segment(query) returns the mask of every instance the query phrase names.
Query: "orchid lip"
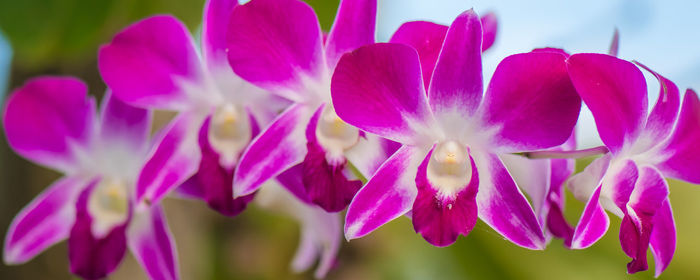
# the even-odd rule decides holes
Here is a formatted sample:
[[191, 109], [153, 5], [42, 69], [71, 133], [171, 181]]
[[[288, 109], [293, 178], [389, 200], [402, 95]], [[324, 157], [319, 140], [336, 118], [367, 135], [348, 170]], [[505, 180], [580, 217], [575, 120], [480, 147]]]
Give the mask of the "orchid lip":
[[252, 137], [251, 124], [245, 109], [241, 107], [230, 103], [226, 103], [216, 109], [212, 116], [208, 132], [210, 145], [221, 155], [220, 161], [223, 166], [233, 166], [237, 160], [240, 153], [247, 145]]
[[469, 158], [469, 149], [464, 145], [456, 141], [448, 140], [437, 144], [430, 158], [427, 168], [427, 179], [436, 186], [440, 194], [449, 197], [453, 196], [466, 187], [471, 180], [473, 167]]
[[104, 237], [116, 226], [123, 224], [128, 219], [129, 213], [129, 198], [127, 185], [123, 180], [115, 178], [105, 178], [100, 181], [98, 185], [91, 193], [88, 202], [88, 209], [94, 220], [92, 228], [93, 235], [97, 237]]

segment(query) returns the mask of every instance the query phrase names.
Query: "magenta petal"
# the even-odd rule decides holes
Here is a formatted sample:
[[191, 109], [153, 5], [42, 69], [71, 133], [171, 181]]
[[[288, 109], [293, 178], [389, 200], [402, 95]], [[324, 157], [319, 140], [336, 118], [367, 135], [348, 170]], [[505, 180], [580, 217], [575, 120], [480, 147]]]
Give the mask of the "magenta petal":
[[175, 18], [171, 16], [164, 15], [151, 17], [131, 25], [118, 33], [110, 43], [101, 47], [98, 57], [98, 66], [103, 79], [115, 96], [128, 103], [141, 107], [169, 109], [184, 109], [189, 107], [189, 101], [195, 96], [188, 96], [188, 92], [182, 87], [185, 80], [189, 82], [197, 81], [200, 77], [201, 66], [191, 36], [185, 26]]
[[303, 161], [306, 150], [304, 138], [304, 130], [312, 113], [310, 109], [304, 105], [294, 104], [278, 116], [269, 127], [252, 140], [240, 159], [234, 175], [234, 185], [233, 194], [236, 198], [253, 193], [266, 181], [277, 176], [284, 171]]
[[345, 229], [345, 235], [348, 240], [363, 237], [383, 225], [405, 214], [411, 209], [417, 193], [415, 185], [415, 178], [418, 166], [427, 152], [420, 148], [408, 146], [402, 146], [396, 153], [389, 158], [369, 180], [365, 186], [358, 192], [349, 206], [346, 216]]
[[496, 16], [494, 12], [489, 12], [481, 17], [481, 23], [483, 31], [482, 51], [485, 51], [492, 47], [496, 39], [497, 32], [498, 28], [498, 21]]
[[121, 148], [126, 148], [136, 154], [141, 151], [145, 152], [148, 147], [151, 129], [152, 113], [144, 109], [133, 107], [112, 96], [112, 94], [107, 94], [102, 100], [100, 135], [102, 144], [108, 143], [116, 145]]
[[307, 93], [298, 91], [304, 87], [305, 78], [319, 78], [324, 68], [321, 30], [313, 9], [302, 1], [294, 0], [254, 0], [246, 4], [235, 7], [229, 21], [227, 39], [228, 59], [236, 74], [256, 85], [270, 90], [281, 89], [296, 90], [296, 92], [288, 92], [286, 97], [295, 100], [303, 98]]
[[208, 136], [210, 121], [209, 117], [202, 126], [199, 132], [199, 144], [202, 156], [199, 166], [198, 172], [193, 176], [196, 181], [191, 183], [198, 183], [203, 198], [211, 208], [224, 215], [231, 217], [235, 216], [241, 213], [253, 199], [255, 195], [255, 193], [233, 199], [233, 189], [232, 189], [234, 169], [221, 166], [220, 161], [220, 155], [211, 147]]
[[119, 265], [125, 254], [127, 246], [126, 241], [126, 228], [128, 224], [128, 220], [123, 224], [115, 226], [103, 237], [97, 237], [93, 236], [92, 227], [93, 219], [88, 210], [88, 201], [91, 193], [97, 184], [95, 182], [81, 193], [76, 204], [76, 220], [71, 230], [68, 242], [69, 250], [70, 269], [72, 273], [86, 279], [100, 279], [105, 277], [113, 271]]
[[618, 152], [625, 143], [631, 143], [636, 139], [644, 125], [647, 109], [647, 91], [644, 77], [640, 70], [632, 63], [608, 55], [598, 54], [576, 54], [569, 57], [567, 62], [570, 77], [580, 96], [593, 114], [602, 142], [614, 153]]
[[512, 152], [550, 148], [564, 143], [571, 134], [579, 114], [581, 103], [568, 75], [565, 62], [566, 57], [562, 54], [551, 52], [532, 52], [513, 55], [505, 58], [498, 66], [492, 78], [480, 109], [485, 125], [500, 128], [494, 137], [492, 145], [503, 151]]
[[646, 270], [648, 268], [646, 258], [646, 254], [654, 225], [653, 221], [657, 211], [667, 199], [669, 194], [668, 185], [659, 171], [650, 166], [640, 167], [639, 176], [627, 205], [627, 212], [622, 223], [620, 233], [620, 240], [623, 250], [633, 259], [628, 265], [628, 272], [633, 273]]
[[647, 133], [651, 134], [651, 144], [656, 144], [666, 138], [672, 130], [678, 115], [680, 104], [680, 93], [678, 88], [674, 83], [642, 64], [640, 63], [636, 63], [641, 67], [653, 74], [657, 79], [660, 85], [660, 89], [659, 96], [655, 105], [647, 118], [645, 129]]
[[30, 80], [22, 87], [14, 91], [7, 102], [3, 122], [8, 143], [13, 150], [24, 157], [43, 165], [63, 171], [78, 167], [75, 148], [86, 149], [92, 139], [94, 122], [96, 113], [94, 100], [87, 96], [87, 87], [83, 82], [75, 78], [63, 77], [44, 77]]
[[465, 117], [471, 116], [481, 102], [483, 91], [481, 52], [482, 31], [481, 24], [477, 14], [472, 10], [468, 10], [460, 15], [454, 20], [447, 33], [432, 77], [428, 92], [430, 106], [439, 118], [443, 114], [456, 113]]
[[68, 236], [75, 217], [75, 203], [81, 189], [85, 186], [85, 182], [76, 178], [64, 177], [50, 186], [19, 212], [10, 225], [4, 244], [4, 264], [20, 264], [28, 261], [47, 248], [64, 239]]
[[128, 229], [128, 247], [137, 260], [148, 274], [151, 279], [160, 280], [172, 280], [179, 279], [179, 274], [177, 262], [177, 254], [172, 234], [169, 229], [163, 211], [159, 205], [156, 205], [142, 213], [135, 215]]
[[336, 17], [332, 28], [325, 43], [326, 58], [329, 69], [333, 69], [342, 55], [364, 45], [368, 45], [374, 43], [375, 39], [375, 26], [376, 18], [377, 0], [341, 0]]
[[639, 176], [638, 168], [634, 161], [630, 160], [624, 160], [610, 165], [610, 169], [606, 173], [603, 183], [604, 187], [603, 192], [604, 197], [610, 198], [615, 205], [624, 212], [627, 207], [627, 203], [629, 202], [630, 196], [635, 188], [635, 184]]
[[414, 144], [424, 142], [431, 137], [428, 133], [434, 120], [428, 105], [422, 82], [419, 61], [415, 50], [405, 45], [386, 43], [382, 43], [362, 47], [350, 53], [345, 54], [340, 60], [333, 75], [331, 89], [334, 107], [339, 117], [345, 121], [365, 131], [405, 144]]
[[599, 240], [606, 232], [609, 226], [609, 217], [599, 202], [601, 187], [599, 186], [592, 194], [584, 209], [584, 211], [575, 229], [571, 244], [571, 248], [576, 249], [583, 249], [589, 247]]
[[344, 173], [347, 163], [347, 159], [343, 158], [335, 159], [330, 163], [327, 157], [327, 152], [316, 139], [316, 131], [320, 115], [323, 111], [325, 106], [322, 105], [312, 117], [306, 130], [307, 144], [307, 153], [302, 164], [302, 177], [304, 186], [307, 194], [310, 200], [328, 212], [338, 212], [344, 210], [362, 185], [361, 180], [348, 180]]
[[651, 235], [650, 243], [653, 255], [655, 259], [655, 277], [659, 277], [662, 272], [667, 268], [674, 254], [676, 247], [676, 229], [671, 207], [670, 202], [666, 199], [656, 213], [653, 220], [654, 228]]
[[[467, 236], [476, 224], [478, 216], [477, 213], [476, 196], [478, 189], [479, 182], [478, 175], [476, 168], [472, 168], [471, 180], [465, 188], [452, 196], [447, 196], [438, 192], [438, 186], [434, 186], [429, 180], [427, 176], [427, 166], [433, 150], [431, 150], [419, 166], [415, 182], [418, 189], [417, 196], [413, 204], [412, 213], [412, 218], [414, 229], [417, 233], [421, 234], [428, 242], [435, 246], [442, 247], [448, 246], [455, 242], [459, 234]], [[470, 156], [471, 166], [475, 166], [473, 159]]]
[[479, 191], [476, 198], [478, 208], [479, 218], [489, 225], [507, 239], [520, 246], [531, 249], [543, 249], [545, 245], [545, 237], [534, 212], [524, 195], [520, 191], [502, 161], [494, 154], [483, 154], [474, 152], [472, 155], [479, 173]]
[[204, 15], [202, 22], [202, 35], [201, 44], [203, 56], [208, 65], [226, 63], [226, 43], [227, 29], [231, 14], [233, 10], [238, 4], [238, 0], [208, 0], [205, 6]]
[[313, 204], [308, 196], [303, 182], [302, 169], [302, 164], [297, 165], [292, 167], [283, 172], [276, 177], [277, 181], [288, 191], [293, 194], [296, 198], [305, 203], [310, 205], [314, 205]]
[[448, 26], [438, 24], [424, 21], [415, 21], [402, 24], [393, 35], [389, 42], [409, 45], [415, 49], [418, 53], [420, 61], [424, 85], [426, 92], [430, 82], [431, 78], [446, 35], [448, 30]]
[[201, 121], [199, 116], [194, 116], [188, 113], [181, 113], [166, 127], [161, 131], [160, 135], [156, 137], [155, 145], [138, 178], [136, 189], [136, 197], [138, 201], [146, 200], [152, 203], [156, 203], [159, 200], [171, 190], [183, 183], [196, 172], [201, 156], [200, 152], [197, 146], [197, 136], [196, 131], [201, 125]]
[[665, 144], [663, 152], [667, 158], [656, 166], [667, 176], [680, 179], [691, 182], [696, 184], [700, 183], [700, 160], [700, 149], [697, 148], [697, 143], [700, 143], [700, 111], [700, 101], [694, 90], [687, 90], [684, 98], [680, 115], [674, 131]]

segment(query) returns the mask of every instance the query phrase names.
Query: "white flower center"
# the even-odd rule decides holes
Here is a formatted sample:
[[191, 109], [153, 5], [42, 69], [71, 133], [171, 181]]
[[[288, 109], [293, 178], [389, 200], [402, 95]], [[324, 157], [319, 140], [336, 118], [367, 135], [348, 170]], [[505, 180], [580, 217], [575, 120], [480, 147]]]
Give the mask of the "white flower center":
[[121, 180], [109, 178], [103, 178], [91, 193], [88, 202], [88, 210], [93, 218], [92, 225], [92, 232], [95, 237], [103, 237], [107, 235], [111, 229], [124, 223], [128, 217], [129, 209], [129, 201], [127, 185]]
[[220, 160], [222, 165], [227, 166], [231, 166], [235, 164], [241, 151], [247, 146], [252, 137], [251, 124], [250, 120], [245, 110], [239, 106], [228, 103], [217, 108], [211, 119], [208, 134], [209, 142], [213, 149], [217, 151], [221, 156]]
[[345, 151], [356, 145], [359, 140], [359, 129], [346, 123], [340, 119], [332, 108], [326, 107], [323, 110], [319, 119], [316, 130], [316, 137], [320, 145], [325, 148], [328, 153], [326, 157], [332, 159], [342, 156]]
[[471, 180], [472, 174], [472, 166], [467, 147], [455, 141], [450, 140], [439, 143], [434, 149], [427, 166], [427, 177], [430, 183], [443, 195], [451, 196], [456, 194], [467, 186]]

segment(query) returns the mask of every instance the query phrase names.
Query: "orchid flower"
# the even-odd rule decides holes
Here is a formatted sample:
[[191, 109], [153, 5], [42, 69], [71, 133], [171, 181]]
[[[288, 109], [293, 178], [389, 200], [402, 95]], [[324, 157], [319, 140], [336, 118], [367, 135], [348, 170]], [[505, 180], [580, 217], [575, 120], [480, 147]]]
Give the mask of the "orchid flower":
[[276, 93], [295, 103], [279, 115], [267, 129], [263, 130], [244, 152], [234, 176], [234, 197], [241, 197], [254, 192], [267, 180], [296, 165], [301, 164], [305, 189], [310, 199], [328, 212], [337, 212], [345, 208], [361, 185], [361, 181], [347, 178], [352, 175], [347, 168], [348, 158], [361, 174], [368, 175], [389, 155], [391, 146], [382, 142], [378, 137], [364, 135], [356, 128], [346, 124], [337, 117], [330, 103], [330, 76], [339, 57], [344, 53], [360, 46], [374, 42], [376, 0], [341, 0], [336, 19], [325, 43], [314, 11], [306, 4], [297, 0], [254, 0], [235, 8], [231, 17], [227, 39], [228, 59], [235, 72], [252, 83]]
[[363, 130], [403, 144], [377, 171], [357, 194], [348, 208], [345, 227], [346, 238], [351, 239], [364, 236], [380, 226], [411, 211], [414, 229], [433, 245], [446, 246], [454, 242], [460, 234], [467, 235], [474, 226], [478, 217], [515, 244], [532, 249], [543, 249], [545, 239], [535, 214], [502, 162], [498, 155], [524, 151], [545, 149], [562, 144], [571, 135], [581, 104], [566, 71], [565, 56], [552, 52], [534, 52], [509, 56], [500, 63], [483, 98], [483, 85], [481, 69], [482, 29], [478, 16], [471, 9], [458, 16], [447, 31], [426, 94], [419, 56], [415, 49], [403, 44], [388, 43], [366, 46], [342, 56], [332, 79], [333, 106], [341, 119]]
[[244, 81], [233, 73], [226, 58], [225, 36], [230, 14], [234, 7], [238, 5], [236, 0], [209, 0], [205, 7], [201, 43], [202, 59], [198, 55], [192, 38], [184, 25], [172, 16], [163, 15], [150, 17], [128, 27], [115, 36], [111, 42], [99, 50], [99, 67], [104, 80], [115, 91], [115, 96], [132, 105], [145, 108], [173, 110], [179, 113], [159, 138], [159, 146], [150, 157], [137, 182], [136, 196], [138, 200], [157, 201], [174, 188], [184, 183], [183, 192], [197, 192], [213, 209], [227, 216], [234, 216], [240, 213], [252, 199], [253, 194], [233, 199], [231, 187], [233, 174], [239, 161], [239, 156], [259, 130], [259, 126], [268, 123], [287, 103]]
[[96, 279], [105, 277], [116, 268], [123, 258], [128, 247], [152, 279], [178, 279], [177, 257], [173, 242], [161, 207], [157, 204], [140, 204], [135, 199], [135, 182], [148, 152], [151, 121], [151, 113], [125, 104], [107, 94], [102, 104], [100, 117], [96, 116], [95, 101], [88, 97], [86, 85], [75, 78], [45, 77], [31, 80], [13, 93], [7, 104], [4, 117], [5, 132], [10, 146], [20, 155], [30, 160], [63, 173], [64, 177], [52, 184], [15, 217], [6, 236], [4, 250], [5, 264], [20, 264], [28, 261], [47, 248], [68, 237], [70, 271], [85, 279]]
[[329, 213], [313, 203], [306, 194], [301, 177], [301, 166], [296, 166], [278, 176], [278, 180], [282, 185], [269, 181], [260, 190], [256, 200], [257, 204], [264, 208], [290, 216], [298, 221], [300, 225], [300, 242], [295, 255], [291, 263], [291, 269], [295, 272], [303, 272], [313, 266], [318, 259], [318, 264], [314, 274], [315, 278], [320, 279], [324, 278], [333, 267], [341, 244], [342, 235], [341, 216], [337, 213]]
[[668, 185], [663, 177], [670, 177], [698, 184], [700, 180], [698, 160], [700, 149], [696, 149], [694, 143], [700, 142], [700, 101], [693, 90], [687, 90], [681, 108], [679, 90], [674, 83], [641, 64], [637, 64], [654, 75], [661, 85], [660, 95], [653, 109], [647, 114], [647, 88], [642, 72], [632, 63], [605, 54], [577, 54], [570, 57], [567, 64], [571, 78], [582, 99], [592, 111], [602, 141], [611, 152], [592, 162], [583, 172], [571, 177], [568, 184], [576, 198], [587, 202], [583, 213], [575, 229], [572, 248], [587, 248], [603, 236], [610, 224], [605, 209], [622, 218], [620, 240], [623, 250], [632, 260], [627, 266], [628, 272], [633, 273], [647, 269], [646, 252], [650, 245], [656, 262], [655, 276], [660, 275], [670, 262], [676, 247], [675, 227], [668, 195]]

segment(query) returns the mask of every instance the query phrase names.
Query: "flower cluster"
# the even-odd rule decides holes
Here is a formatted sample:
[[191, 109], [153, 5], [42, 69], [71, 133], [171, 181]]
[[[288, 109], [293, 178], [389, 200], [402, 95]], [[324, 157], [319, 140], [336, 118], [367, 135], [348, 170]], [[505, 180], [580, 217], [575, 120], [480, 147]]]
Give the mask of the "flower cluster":
[[[21, 156], [65, 174], [15, 216], [5, 240], [4, 261], [9, 264], [24, 263], [51, 245], [67, 238], [71, 273], [86, 279], [104, 278], [119, 265], [128, 248], [152, 279], [179, 279], [177, 253], [160, 202], [168, 195], [201, 200], [218, 213], [234, 218], [253, 201], [296, 217], [302, 225], [301, 244], [291, 267], [305, 271], [320, 258], [315, 276], [322, 279], [333, 265], [344, 232], [347, 240], [360, 238], [402, 215], [411, 218], [415, 231], [433, 246], [448, 246], [470, 233], [479, 218], [513, 244], [533, 250], [543, 250], [553, 236], [574, 250], [589, 247], [605, 234], [610, 223], [606, 210], [621, 217], [620, 245], [632, 261], [626, 266], [629, 273], [647, 270], [646, 250], [651, 247], [658, 275], [668, 266], [675, 250], [675, 229], [666, 177], [700, 184], [700, 148], [700, 99], [689, 89], [682, 98], [677, 85], [645, 66], [616, 58], [617, 36], [609, 54], [569, 54], [560, 49], [544, 48], [509, 56], [499, 63], [488, 85], [484, 86], [481, 56], [496, 40], [497, 20], [492, 13], [480, 18], [472, 9], [462, 13], [448, 26], [422, 21], [404, 23], [386, 43], [375, 43], [376, 0], [342, 0], [331, 32], [323, 34], [313, 9], [299, 0], [253, 0], [241, 6], [234, 0], [209, 0], [205, 6], [199, 47], [182, 22], [169, 15], [152, 16], [123, 29], [98, 51], [98, 68], [109, 89], [98, 111], [83, 82], [70, 77], [39, 77], [12, 92], [4, 112], [4, 130], [10, 146]], [[583, 102], [591, 109], [604, 146], [577, 151], [574, 131]], [[571, 226], [563, 216], [565, 185], [586, 205], [576, 226]], [[655, 76], [662, 87], [656, 106], [647, 114], [647, 86], [640, 67]], [[169, 124], [151, 136], [151, 118], [155, 109], [177, 112]], [[601, 155], [581, 172], [572, 176], [576, 157]]]

